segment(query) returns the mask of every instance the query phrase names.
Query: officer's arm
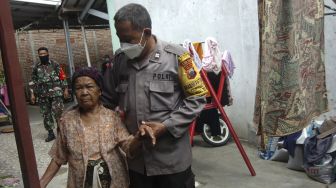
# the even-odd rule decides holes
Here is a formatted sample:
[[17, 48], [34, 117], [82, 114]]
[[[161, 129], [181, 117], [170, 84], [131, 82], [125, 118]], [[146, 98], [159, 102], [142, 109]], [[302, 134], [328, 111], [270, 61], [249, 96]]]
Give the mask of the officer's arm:
[[36, 100], [35, 93], [33, 93], [37, 91], [38, 84], [37, 71], [37, 67], [35, 66], [33, 67], [32, 76], [32, 82], [34, 83], [31, 88], [34, 91], [32, 92], [31, 93], [30, 100], [32, 104], [35, 104]]
[[67, 78], [64, 71], [60, 65], [58, 63], [57, 66], [57, 71], [60, 81], [61, 86], [63, 91], [63, 95], [65, 99], [69, 98], [70, 97], [68, 89], [68, 85]]
[[197, 67], [190, 56], [189, 52], [183, 52], [183, 54], [178, 55], [178, 72], [181, 89], [183, 89], [185, 97], [180, 104], [178, 109], [174, 110], [170, 115], [170, 117], [163, 122], [169, 132], [175, 137], [180, 137], [184, 135], [187, 130], [188, 132], [189, 125], [199, 114], [203, 109], [206, 103], [205, 96], [208, 92], [206, 87], [201, 77]]
[[161, 123], [166, 126], [166, 128], [170, 134], [177, 138], [181, 137], [186, 131], [188, 131], [190, 123], [196, 118], [203, 109], [206, 103], [205, 96], [189, 96], [183, 100], [181, 106], [170, 114], [170, 117]]
[[114, 110], [117, 105], [118, 107], [118, 96], [115, 90], [117, 81], [117, 74], [118, 76], [117, 67], [118, 67], [116, 62], [113, 62], [114, 66], [112, 68], [108, 68], [105, 72], [104, 76], [103, 77], [103, 87], [101, 100], [104, 106], [109, 109]]
[[34, 66], [33, 68], [31, 77], [32, 81], [34, 84], [32, 88], [34, 89], [32, 90], [35, 90], [38, 84], [37, 72], [37, 68]]

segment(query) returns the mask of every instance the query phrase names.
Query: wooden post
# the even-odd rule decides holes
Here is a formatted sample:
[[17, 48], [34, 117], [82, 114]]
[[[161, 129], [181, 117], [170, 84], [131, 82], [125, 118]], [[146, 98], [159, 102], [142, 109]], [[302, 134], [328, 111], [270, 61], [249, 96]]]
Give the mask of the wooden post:
[[12, 112], [12, 117], [15, 135], [17, 149], [18, 151], [23, 181], [25, 188], [40, 188], [39, 180], [31, 133], [28, 115], [26, 109], [26, 105], [24, 91], [24, 84], [23, 82], [21, 68], [18, 61], [17, 51], [15, 43], [13, 24], [10, 8], [9, 0], [0, 0], [0, 44], [4, 68], [10, 99], [10, 105]]

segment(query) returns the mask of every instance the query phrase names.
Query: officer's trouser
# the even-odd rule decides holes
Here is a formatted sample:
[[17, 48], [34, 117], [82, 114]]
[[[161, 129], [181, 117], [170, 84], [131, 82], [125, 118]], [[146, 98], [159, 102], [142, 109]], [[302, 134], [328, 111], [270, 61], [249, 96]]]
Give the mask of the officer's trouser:
[[55, 128], [54, 123], [54, 119], [53, 119], [54, 117], [57, 123], [63, 111], [64, 107], [63, 101], [63, 97], [42, 97], [44, 98], [39, 98], [40, 111], [43, 116], [43, 118], [44, 126], [47, 131], [52, 130]]
[[195, 176], [192, 171], [190, 166], [189, 168], [188, 168], [184, 171], [177, 173], [165, 175], [149, 176], [147, 176], [131, 170], [129, 170], [130, 184], [130, 188], [195, 188]]

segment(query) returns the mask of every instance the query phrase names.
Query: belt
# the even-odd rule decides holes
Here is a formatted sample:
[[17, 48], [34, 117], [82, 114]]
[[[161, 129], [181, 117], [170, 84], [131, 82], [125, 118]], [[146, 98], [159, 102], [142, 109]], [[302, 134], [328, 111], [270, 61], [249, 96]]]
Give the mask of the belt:
[[88, 162], [86, 174], [85, 188], [109, 188], [111, 182], [111, 178], [108, 167], [107, 163], [102, 159], [97, 159], [99, 160], [89, 160]]

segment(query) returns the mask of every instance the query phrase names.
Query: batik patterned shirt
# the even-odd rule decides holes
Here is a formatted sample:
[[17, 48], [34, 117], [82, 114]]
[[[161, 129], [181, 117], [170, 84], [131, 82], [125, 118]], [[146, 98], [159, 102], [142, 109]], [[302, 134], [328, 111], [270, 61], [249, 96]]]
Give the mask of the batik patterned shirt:
[[[85, 177], [89, 155], [89, 147], [97, 147], [97, 145], [92, 146], [87, 141], [96, 139], [86, 138], [88, 134], [84, 134], [84, 126], [82, 121], [80, 118], [80, 113], [78, 107], [74, 107], [66, 112], [64, 112], [60, 120], [59, 130], [57, 138], [49, 153], [53, 160], [60, 165], [68, 163], [69, 167], [68, 174], [68, 179], [67, 188], [79, 188], [83, 187], [85, 181]], [[128, 133], [120, 119], [118, 114], [102, 106], [99, 107], [99, 113], [100, 117], [95, 126], [99, 136], [99, 143], [100, 153], [105, 162], [108, 164], [109, 171], [112, 178], [111, 188], [125, 188], [129, 186], [129, 182], [125, 157], [123, 153], [129, 154], [129, 146], [133, 137], [133, 136]]]

